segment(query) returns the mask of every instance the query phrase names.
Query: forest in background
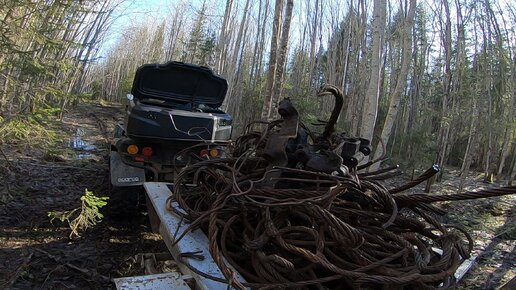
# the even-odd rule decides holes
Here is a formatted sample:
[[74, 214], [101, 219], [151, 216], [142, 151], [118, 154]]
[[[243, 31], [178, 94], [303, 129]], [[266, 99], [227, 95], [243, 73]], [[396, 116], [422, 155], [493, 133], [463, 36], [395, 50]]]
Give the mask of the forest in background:
[[208, 66], [228, 80], [229, 88], [223, 108], [234, 116], [235, 133], [241, 132], [246, 123], [254, 120], [274, 118], [275, 105], [282, 98], [291, 97], [306, 123], [328, 118], [333, 106], [333, 99], [316, 97], [317, 90], [325, 83], [337, 85], [346, 94], [345, 105], [338, 123], [339, 129], [355, 135], [374, 139], [374, 156], [382, 155], [381, 139], [386, 146], [388, 156], [408, 169], [427, 167], [432, 163], [460, 167], [463, 174], [472, 169], [513, 181], [516, 173], [516, 124], [515, 117], [516, 95], [516, 8], [510, 1], [438, 0], [429, 2], [412, 0], [386, 1], [261, 0], [189, 1], [172, 1], [163, 16], [136, 15], [114, 44], [106, 45], [115, 20], [124, 13], [125, 0], [46, 0], [0, 0], [0, 135], [3, 141], [21, 136], [11, 129], [22, 126], [33, 129], [41, 126], [41, 116], [54, 114], [59, 118], [73, 105], [83, 100], [123, 102], [130, 89], [136, 68], [141, 64], [174, 60]]

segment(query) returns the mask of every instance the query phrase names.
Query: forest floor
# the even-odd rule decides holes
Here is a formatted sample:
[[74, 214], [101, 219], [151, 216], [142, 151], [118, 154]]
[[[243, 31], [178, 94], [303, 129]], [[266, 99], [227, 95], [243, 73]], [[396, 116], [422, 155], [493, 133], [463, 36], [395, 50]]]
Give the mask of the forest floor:
[[[147, 216], [144, 212], [133, 217], [115, 218], [106, 214], [101, 222], [81, 233], [79, 237], [70, 237], [70, 228], [66, 222], [52, 221], [48, 213], [81, 207], [81, 197], [87, 189], [98, 196], [108, 195], [108, 174], [109, 140], [115, 123], [123, 118], [122, 106], [114, 104], [82, 104], [66, 113], [62, 121], [48, 121], [44, 126], [64, 137], [50, 147], [43, 147], [38, 144], [1, 144], [0, 161], [0, 289], [105, 289], [114, 288], [111, 278], [143, 274], [144, 270], [137, 256], [147, 253], [162, 253], [168, 251], [159, 236], [151, 232]], [[515, 250], [516, 228], [516, 195], [488, 199], [448, 203], [442, 206], [449, 212], [442, 219], [446, 222], [459, 224], [466, 228], [475, 241], [473, 255], [477, 255], [475, 264], [459, 285], [458, 289], [497, 289], [515, 276], [516, 254]], [[435, 194], [456, 192], [460, 182], [456, 171], [450, 170], [445, 172], [443, 182], [433, 185]], [[490, 186], [482, 182], [483, 178], [480, 174], [471, 172], [465, 182], [465, 188], [469, 189]], [[388, 186], [408, 180], [409, 176], [392, 181]], [[419, 186], [412, 191], [422, 190]]]

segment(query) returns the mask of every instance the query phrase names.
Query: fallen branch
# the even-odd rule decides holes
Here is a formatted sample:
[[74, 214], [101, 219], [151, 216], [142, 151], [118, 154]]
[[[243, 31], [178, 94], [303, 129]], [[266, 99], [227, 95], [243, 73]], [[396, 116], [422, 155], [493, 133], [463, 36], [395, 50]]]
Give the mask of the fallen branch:
[[83, 171], [87, 171], [98, 172], [98, 168], [96, 169], [85, 168], [81, 167], [71, 166], [65, 166], [59, 165], [45, 164], [35, 163], [24, 161], [16, 161], [17, 163], [26, 164], [28, 165], [42, 167], [56, 169], [71, 169]]
[[67, 267], [83, 274], [98, 281], [100, 280], [104, 282], [106, 281], [110, 281], [110, 278], [106, 276], [100, 274], [94, 270], [90, 270], [83, 268], [77, 266], [68, 262], [64, 263], [61, 262], [61, 259], [51, 254], [44, 250], [36, 248], [35, 250], [45, 255], [51, 259], [55, 262], [63, 265]]
[[24, 268], [26, 268], [31, 260], [34, 253], [31, 251], [25, 258], [20, 266], [15, 270], [13, 274], [7, 282], [1, 285], [0, 286], [1, 289], [7, 289], [11, 287], [17, 280], [22, 273]]
[[1, 147], [0, 145], [0, 152], [4, 158], [7, 164], [8, 164], [8, 168], [11, 169], [12, 169], [12, 165], [8, 158]]

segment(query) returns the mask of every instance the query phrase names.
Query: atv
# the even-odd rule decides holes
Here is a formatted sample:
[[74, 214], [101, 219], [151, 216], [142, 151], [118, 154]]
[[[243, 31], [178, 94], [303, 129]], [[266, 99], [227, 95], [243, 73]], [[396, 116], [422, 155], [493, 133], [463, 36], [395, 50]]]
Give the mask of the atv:
[[230, 142], [232, 130], [232, 117], [220, 109], [225, 97], [228, 85], [225, 79], [213, 73], [209, 68], [180, 62], [169, 62], [165, 64], [145, 64], [137, 69], [130, 94], [127, 95], [126, 115], [125, 122], [117, 124], [114, 133], [114, 138], [110, 147], [110, 163], [111, 197], [122, 197], [127, 201], [134, 199], [137, 192], [141, 192], [143, 182], [151, 181], [173, 182], [174, 175], [182, 167], [199, 161], [222, 156], [225, 148]]

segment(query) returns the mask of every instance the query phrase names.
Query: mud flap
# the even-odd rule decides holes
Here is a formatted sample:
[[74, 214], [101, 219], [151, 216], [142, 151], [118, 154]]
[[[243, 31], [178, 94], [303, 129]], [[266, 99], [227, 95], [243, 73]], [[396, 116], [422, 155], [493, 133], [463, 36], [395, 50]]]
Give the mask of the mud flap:
[[123, 163], [119, 154], [115, 151], [110, 151], [110, 177], [111, 183], [113, 187], [124, 187], [142, 185], [145, 181], [145, 170], [141, 168], [130, 166]]

